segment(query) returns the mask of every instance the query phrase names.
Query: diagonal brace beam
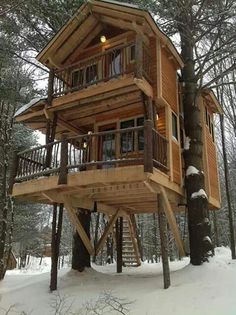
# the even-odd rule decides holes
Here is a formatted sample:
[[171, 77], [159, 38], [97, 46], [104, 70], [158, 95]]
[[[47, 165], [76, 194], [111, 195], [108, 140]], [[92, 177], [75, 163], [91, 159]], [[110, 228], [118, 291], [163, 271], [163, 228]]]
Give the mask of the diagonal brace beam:
[[94, 249], [89, 238], [82, 225], [77, 215], [76, 214], [76, 208], [72, 206], [70, 199], [66, 196], [64, 195], [63, 197], [64, 201], [64, 205], [67, 211], [69, 218], [71, 222], [75, 227], [82, 241], [90, 255], [94, 255]]
[[104, 245], [105, 241], [110, 233], [111, 233], [113, 227], [116, 221], [120, 214], [120, 213], [119, 209], [116, 213], [116, 214], [113, 215], [108, 223], [107, 227], [105, 229], [103, 234], [97, 244], [95, 251], [96, 255], [97, 255]]
[[186, 256], [182, 240], [180, 234], [178, 226], [174, 215], [169, 201], [168, 198], [166, 191], [164, 187], [160, 185], [160, 193], [163, 200], [165, 206], [164, 209], [167, 219], [175, 238], [176, 242], [180, 255], [181, 256]]

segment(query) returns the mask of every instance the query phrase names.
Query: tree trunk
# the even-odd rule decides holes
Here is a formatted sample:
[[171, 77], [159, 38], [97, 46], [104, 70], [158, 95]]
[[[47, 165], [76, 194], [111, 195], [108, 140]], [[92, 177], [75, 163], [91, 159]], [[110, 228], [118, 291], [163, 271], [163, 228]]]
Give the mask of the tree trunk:
[[[94, 247], [95, 249], [98, 241], [99, 221], [100, 223], [100, 214], [98, 211], [96, 214], [96, 215], [95, 231], [94, 232]], [[94, 254], [93, 257], [93, 261], [95, 264], [96, 258], [96, 254]]]
[[[206, 261], [210, 250], [212, 251], [212, 243], [210, 237], [210, 222], [208, 216], [208, 200], [205, 191], [205, 187], [203, 169], [203, 153], [202, 130], [200, 112], [200, 110], [197, 105], [198, 90], [197, 89], [197, 79], [195, 75], [194, 64], [193, 46], [192, 42], [191, 31], [185, 26], [189, 24], [188, 17], [183, 13], [181, 26], [180, 24], [179, 29], [181, 40], [181, 54], [184, 61], [184, 67], [182, 70], [182, 78], [184, 87], [183, 92], [184, 122], [186, 137], [190, 138], [190, 148], [184, 151], [185, 171], [191, 166], [195, 167], [198, 171], [196, 174], [190, 175], [185, 177], [185, 184], [187, 196], [188, 218], [190, 249], [190, 260], [193, 265], [199, 265]], [[196, 198], [191, 194], [199, 192]]]
[[[90, 260], [90, 255], [87, 250], [82, 241], [77, 231], [74, 235], [73, 240], [72, 261], [72, 269], [77, 270], [80, 272], [85, 271], [83, 270], [87, 267], [91, 267]], [[89, 238], [90, 240], [90, 229], [91, 215], [90, 211], [89, 211], [85, 209], [78, 209], [78, 213], [77, 214], [80, 221], [83, 227]]]
[[160, 234], [161, 246], [161, 251], [162, 261], [163, 271], [164, 289], [167, 289], [170, 285], [170, 273], [168, 255], [168, 244], [167, 227], [167, 223], [165, 213], [163, 207], [163, 203], [162, 198], [159, 194], [158, 197], [158, 217]]
[[51, 252], [51, 273], [50, 290], [53, 291], [57, 289], [57, 283], [58, 267], [58, 263], [60, 247], [60, 242], [62, 229], [63, 209], [63, 204], [60, 204], [59, 209], [59, 213], [58, 218], [57, 220], [57, 215], [58, 205], [54, 203], [53, 210], [52, 231]]
[[117, 273], [122, 273], [122, 268], [123, 262], [122, 255], [123, 231], [123, 217], [119, 217], [116, 222], [116, 238], [117, 256]]

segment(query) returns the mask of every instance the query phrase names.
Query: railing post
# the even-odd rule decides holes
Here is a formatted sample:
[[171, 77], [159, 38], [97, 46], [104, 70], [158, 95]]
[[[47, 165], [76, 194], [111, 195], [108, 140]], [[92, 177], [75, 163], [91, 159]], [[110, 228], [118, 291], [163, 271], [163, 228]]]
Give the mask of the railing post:
[[61, 142], [60, 167], [59, 174], [58, 185], [65, 184], [67, 184], [67, 177], [68, 169], [67, 171], [68, 159], [68, 142], [67, 137], [66, 135], [62, 135]]
[[139, 79], [142, 79], [143, 75], [143, 44], [142, 37], [139, 35], [136, 36], [135, 52], [136, 62], [135, 77]]
[[14, 182], [15, 184], [15, 179], [17, 175], [18, 169], [18, 164], [19, 160], [18, 151], [14, 151], [13, 156], [12, 162], [12, 166], [10, 174], [9, 183], [8, 191], [9, 195], [11, 195], [13, 190]]
[[50, 69], [48, 81], [48, 94], [47, 103], [49, 107], [52, 105], [53, 96], [54, 90], [54, 79], [55, 73], [54, 69]]
[[154, 173], [153, 172], [153, 130], [152, 132], [153, 126], [153, 122], [150, 120], [145, 120], [144, 125], [144, 172]]

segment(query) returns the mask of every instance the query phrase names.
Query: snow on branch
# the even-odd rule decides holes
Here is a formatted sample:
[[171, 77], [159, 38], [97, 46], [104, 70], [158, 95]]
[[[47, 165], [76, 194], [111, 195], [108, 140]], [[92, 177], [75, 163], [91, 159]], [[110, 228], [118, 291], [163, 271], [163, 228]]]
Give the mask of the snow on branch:
[[201, 189], [197, 192], [192, 193], [191, 198], [191, 199], [200, 198], [204, 198], [208, 199], [208, 197], [206, 193], [203, 189]]
[[196, 175], [200, 174], [200, 172], [197, 168], [193, 166], [189, 166], [186, 171], [186, 175], [187, 177], [190, 176], [195, 175], [198, 174]]

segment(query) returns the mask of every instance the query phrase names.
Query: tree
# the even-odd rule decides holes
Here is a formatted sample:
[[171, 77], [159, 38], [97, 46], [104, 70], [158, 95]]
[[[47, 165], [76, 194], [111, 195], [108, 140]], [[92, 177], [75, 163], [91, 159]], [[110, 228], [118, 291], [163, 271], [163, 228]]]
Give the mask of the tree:
[[[190, 148], [184, 152], [185, 168], [186, 173], [191, 175], [185, 177], [185, 185], [187, 194], [188, 220], [190, 244], [190, 255], [192, 264], [198, 265], [207, 260], [208, 255], [211, 254], [212, 245], [210, 237], [210, 226], [208, 216], [208, 201], [205, 191], [204, 178], [202, 162], [202, 130], [200, 118], [200, 110], [197, 105], [197, 101], [202, 89], [208, 87], [213, 87], [220, 81], [218, 80], [235, 70], [235, 61], [230, 58], [231, 54], [235, 53], [235, 38], [236, 34], [234, 24], [234, 19], [236, 7], [235, 1], [231, 0], [222, 1], [218, 0], [213, 2], [205, 0], [159, 0], [155, 1], [148, 1], [145, 6], [151, 8], [158, 17], [158, 23], [168, 35], [178, 34], [182, 59], [184, 62], [184, 66], [181, 72], [181, 81], [183, 85], [183, 95], [184, 121], [186, 137], [190, 139]], [[227, 61], [227, 66], [222, 72], [218, 72], [212, 79], [207, 75], [214, 67], [223, 61]], [[219, 47], [218, 42], [220, 35], [219, 28], [224, 29], [224, 37]], [[196, 171], [194, 175], [190, 172], [191, 167], [194, 167]], [[197, 192], [197, 199], [193, 194]]]

